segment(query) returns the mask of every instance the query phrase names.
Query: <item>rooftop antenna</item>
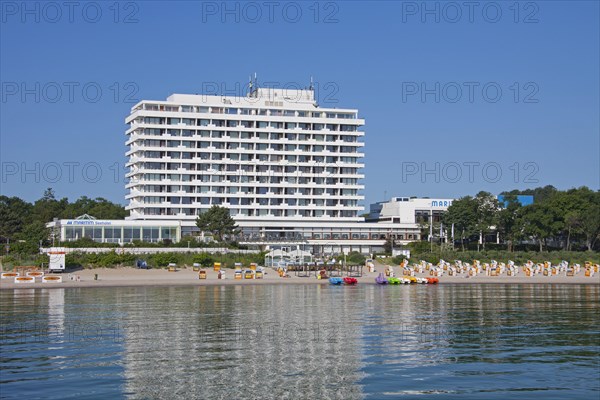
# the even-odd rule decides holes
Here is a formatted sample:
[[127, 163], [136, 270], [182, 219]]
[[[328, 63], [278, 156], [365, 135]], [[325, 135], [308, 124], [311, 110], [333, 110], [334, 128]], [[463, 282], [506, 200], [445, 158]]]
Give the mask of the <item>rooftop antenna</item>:
[[309, 90], [314, 90], [313, 77], [312, 75], [310, 78], [310, 83]]

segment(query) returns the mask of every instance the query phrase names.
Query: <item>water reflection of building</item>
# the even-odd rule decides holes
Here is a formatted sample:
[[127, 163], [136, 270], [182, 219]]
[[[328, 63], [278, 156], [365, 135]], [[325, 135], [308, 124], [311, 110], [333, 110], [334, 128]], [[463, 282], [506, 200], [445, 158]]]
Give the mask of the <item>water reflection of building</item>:
[[65, 322], [64, 299], [65, 293], [64, 289], [18, 289], [2, 291], [0, 301], [0, 307], [2, 314], [0, 329], [0, 336], [14, 339], [18, 338], [17, 342], [26, 345], [44, 343], [61, 343], [65, 341]]
[[365, 289], [366, 300], [373, 308], [365, 312], [371, 320], [365, 322], [362, 340], [363, 351], [382, 364], [393, 364], [401, 368], [410, 368], [418, 366], [442, 363], [446, 353], [444, 349], [448, 346], [448, 322], [446, 317], [448, 310], [442, 287], [432, 290], [426, 286], [417, 286], [384, 288], [377, 286], [372, 286]]
[[48, 334], [58, 338], [64, 337], [65, 331], [65, 303], [64, 305], [65, 297], [65, 289], [59, 288], [50, 289], [42, 290], [43, 294], [47, 295], [48, 301]]
[[[225, 398], [312, 398], [332, 397], [348, 399], [361, 397], [360, 387], [355, 384], [359, 378], [361, 354], [359, 340], [361, 332], [355, 328], [353, 310], [359, 308], [359, 296], [352, 296], [352, 291], [334, 291], [302, 285], [285, 287], [255, 285], [257, 286], [204, 287], [189, 289], [156, 289], [144, 307], [124, 305], [122, 311], [127, 312], [129, 323], [123, 327], [125, 393], [131, 393], [138, 397], [168, 398], [180, 395], [190, 398], [211, 398], [217, 396]], [[335, 314], [324, 310], [336, 310]]]

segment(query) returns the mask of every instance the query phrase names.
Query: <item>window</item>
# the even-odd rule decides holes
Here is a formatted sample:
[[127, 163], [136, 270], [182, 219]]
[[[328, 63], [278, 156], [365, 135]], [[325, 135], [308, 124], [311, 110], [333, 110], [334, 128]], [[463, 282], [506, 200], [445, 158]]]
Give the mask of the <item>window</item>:
[[164, 133], [164, 130], [153, 128], [146, 128], [143, 133], [146, 135], [158, 136]]
[[144, 119], [144, 123], [149, 124], [164, 124], [165, 119], [164, 118], [152, 117], [145, 117]]

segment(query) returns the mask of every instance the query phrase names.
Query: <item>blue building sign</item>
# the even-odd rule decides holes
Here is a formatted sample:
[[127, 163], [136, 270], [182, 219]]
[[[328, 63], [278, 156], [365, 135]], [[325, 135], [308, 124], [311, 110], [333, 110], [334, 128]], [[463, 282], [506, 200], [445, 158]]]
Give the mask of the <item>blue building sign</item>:
[[[534, 203], [534, 199], [533, 195], [516, 195], [516, 199], [520, 204], [521, 206], [525, 206], [530, 205]], [[506, 207], [507, 203], [504, 198], [506, 196], [502, 195], [498, 195], [497, 198], [500, 205]]]

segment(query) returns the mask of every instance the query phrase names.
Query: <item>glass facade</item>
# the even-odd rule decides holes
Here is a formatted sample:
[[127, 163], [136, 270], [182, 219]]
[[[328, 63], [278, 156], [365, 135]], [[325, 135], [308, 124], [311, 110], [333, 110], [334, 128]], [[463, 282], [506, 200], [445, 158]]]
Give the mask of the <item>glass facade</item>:
[[110, 225], [96, 226], [98, 225], [88, 226], [77, 226], [67, 225], [62, 227], [62, 241], [75, 241], [85, 237], [93, 240], [97, 242], [112, 243], [130, 243], [134, 241], [141, 241], [157, 243], [165, 240], [169, 240], [175, 242], [180, 239], [178, 226], [130, 226]]

